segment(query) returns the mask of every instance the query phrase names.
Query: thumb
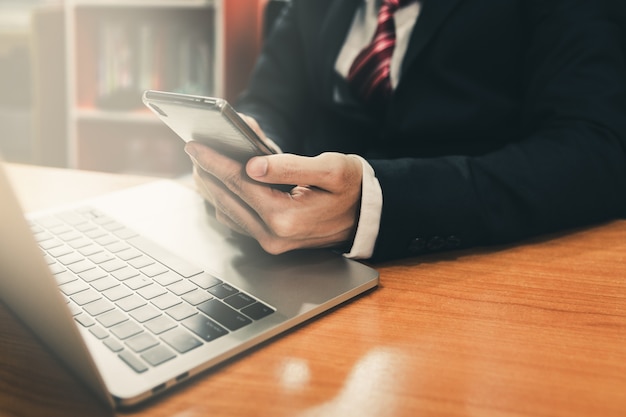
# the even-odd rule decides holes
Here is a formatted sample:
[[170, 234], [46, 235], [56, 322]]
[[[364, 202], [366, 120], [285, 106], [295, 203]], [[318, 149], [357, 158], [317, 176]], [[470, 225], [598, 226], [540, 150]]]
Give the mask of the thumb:
[[[246, 165], [246, 173], [251, 179], [261, 182], [270, 184], [301, 185], [312, 186], [329, 191], [335, 191], [345, 185], [345, 181], [351, 177], [360, 182], [360, 162], [343, 154], [333, 153], [324, 153], [315, 157], [308, 157], [290, 154], [278, 154], [251, 158]], [[352, 175], [345, 175], [352, 171]]]

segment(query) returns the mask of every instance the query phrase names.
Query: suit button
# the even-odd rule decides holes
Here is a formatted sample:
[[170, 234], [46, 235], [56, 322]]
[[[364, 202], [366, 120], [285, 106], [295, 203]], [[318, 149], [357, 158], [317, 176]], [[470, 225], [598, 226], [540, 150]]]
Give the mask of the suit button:
[[410, 243], [408, 247], [408, 249], [409, 253], [413, 254], [417, 254], [421, 253], [425, 250], [426, 246], [426, 242], [425, 239], [421, 238], [417, 237], [419, 238], [414, 238]]
[[427, 246], [428, 250], [433, 251], [437, 251], [442, 249], [446, 245], [446, 241], [441, 237], [439, 236], [435, 236], [428, 240]]

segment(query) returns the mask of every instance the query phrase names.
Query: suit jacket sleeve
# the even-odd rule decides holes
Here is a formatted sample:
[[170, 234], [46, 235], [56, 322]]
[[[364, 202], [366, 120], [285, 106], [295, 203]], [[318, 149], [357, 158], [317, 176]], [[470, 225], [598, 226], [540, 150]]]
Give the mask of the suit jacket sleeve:
[[[373, 260], [382, 260], [453, 248], [505, 243], [535, 235], [604, 221], [626, 214], [626, 74], [618, 24], [608, 17], [602, 3], [595, 0], [559, 1], [530, 1], [496, 0], [488, 13], [476, 1], [461, 0], [422, 53], [419, 63], [405, 68], [391, 107], [393, 111], [375, 125], [389, 137], [388, 150], [347, 141], [328, 149], [363, 153], [375, 170], [383, 191], [383, 212]], [[313, 25], [324, 21], [322, 2], [306, 11], [307, 22], [303, 22], [304, 9], [313, 2], [295, 0], [263, 52], [248, 91], [244, 95], [239, 109], [257, 116], [261, 125], [283, 148], [293, 152], [312, 153], [329, 148], [328, 137], [341, 141], [346, 134], [341, 121], [352, 121], [354, 136], [366, 136], [366, 129], [358, 130], [358, 117], [332, 113], [332, 100], [323, 98], [325, 87], [315, 70], [324, 72], [314, 46]], [[457, 21], [480, 25], [481, 16], [499, 12], [495, 17], [513, 29], [497, 38], [501, 50], [482, 53], [478, 48], [472, 51], [478, 63], [467, 61], [453, 62], [456, 43], [462, 44], [463, 27], [455, 27], [454, 12], [463, 17]], [[311, 127], [311, 138], [304, 140], [303, 126], [312, 126], [312, 118], [326, 127]], [[462, 67], [463, 80], [445, 76]], [[360, 125], [372, 130], [365, 117]], [[423, 9], [422, 19], [428, 18], [427, 5]], [[490, 118], [480, 110], [492, 109]], [[495, 41], [485, 35], [486, 46]], [[522, 15], [516, 16], [509, 10], [517, 10]], [[504, 48], [511, 39], [510, 50]]]

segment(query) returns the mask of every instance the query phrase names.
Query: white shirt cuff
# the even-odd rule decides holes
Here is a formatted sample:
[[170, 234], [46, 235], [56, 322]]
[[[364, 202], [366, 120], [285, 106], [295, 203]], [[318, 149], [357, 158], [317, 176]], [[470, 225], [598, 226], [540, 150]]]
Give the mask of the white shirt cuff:
[[350, 155], [357, 158], [361, 161], [363, 170], [362, 177], [362, 191], [360, 215], [353, 244], [350, 251], [344, 254], [345, 257], [353, 259], [367, 259], [372, 256], [379, 230], [383, 201], [382, 190], [374, 171], [370, 164], [363, 158], [357, 155]]

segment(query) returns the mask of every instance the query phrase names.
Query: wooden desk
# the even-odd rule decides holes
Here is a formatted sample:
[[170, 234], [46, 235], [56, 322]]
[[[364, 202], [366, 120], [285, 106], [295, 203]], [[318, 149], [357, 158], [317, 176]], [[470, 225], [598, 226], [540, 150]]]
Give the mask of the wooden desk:
[[[380, 288], [192, 381], [167, 396], [120, 415], [184, 417], [207, 416], [357, 416], [361, 417], [406, 416], [626, 416], [626, 220], [509, 247], [467, 251], [380, 265], [381, 283]], [[111, 415], [2, 307], [0, 320], [0, 416], [100, 416]], [[63, 188], [65, 200], [148, 181], [141, 178], [16, 166], [9, 166], [9, 172], [20, 185], [20, 197], [29, 210], [58, 202], [49, 190]]]

